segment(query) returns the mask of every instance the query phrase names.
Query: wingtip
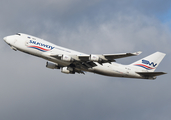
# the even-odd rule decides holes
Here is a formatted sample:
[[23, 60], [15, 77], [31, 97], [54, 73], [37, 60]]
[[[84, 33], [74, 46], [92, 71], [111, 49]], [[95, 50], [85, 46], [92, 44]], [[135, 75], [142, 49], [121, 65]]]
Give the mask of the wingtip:
[[143, 52], [141, 51], [139, 51], [132, 54], [136, 55], [139, 55]]
[[166, 72], [162, 72], [164, 74], [168, 74]]

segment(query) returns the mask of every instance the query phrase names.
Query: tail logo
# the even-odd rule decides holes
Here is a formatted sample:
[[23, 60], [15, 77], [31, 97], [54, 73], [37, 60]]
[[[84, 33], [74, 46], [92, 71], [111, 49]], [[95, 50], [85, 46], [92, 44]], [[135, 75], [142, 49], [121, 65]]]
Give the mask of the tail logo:
[[[149, 70], [155, 69], [156, 65], [157, 67], [157, 63], [155, 64], [154, 62], [150, 62], [147, 60], [142, 60], [142, 64], [135, 64], [135, 66], [138, 66], [146, 69]], [[153, 67], [148, 67], [151, 66]], [[148, 65], [148, 66], [147, 67], [147, 65]]]
[[151, 65], [154, 67], [158, 64], [156, 63], [155, 65], [152, 61], [150, 64], [150, 62], [146, 60], [142, 60], [142, 63], [145, 64], [152, 66]]

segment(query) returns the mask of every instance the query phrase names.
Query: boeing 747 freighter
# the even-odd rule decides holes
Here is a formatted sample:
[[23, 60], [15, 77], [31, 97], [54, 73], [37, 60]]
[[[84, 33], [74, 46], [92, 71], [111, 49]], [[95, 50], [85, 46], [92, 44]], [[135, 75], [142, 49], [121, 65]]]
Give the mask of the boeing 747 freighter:
[[117, 77], [135, 78], [146, 79], [156, 79], [156, 75], [157, 76], [167, 73], [161, 72], [154, 72], [159, 64], [162, 60], [164, 58], [165, 54], [160, 52], [156, 52], [148, 56], [133, 63], [128, 65], [124, 65], [116, 63], [115, 60], [116, 59], [133, 56], [138, 56], [141, 52], [130, 53], [110, 54], [100, 54], [102, 55], [94, 54], [87, 54], [79, 52], [62, 47], [56, 45], [44, 40], [30, 35], [19, 33], [16, 34], [5, 37], [4, 36], [4, 40], [13, 50], [17, 51], [18, 50], [44, 59], [47, 60], [46, 65], [47, 68], [54, 69], [61, 69], [62, 74], [63, 73], [70, 74], [80, 73], [84, 74], [85, 71], [88, 72], [96, 73], [101, 75]]

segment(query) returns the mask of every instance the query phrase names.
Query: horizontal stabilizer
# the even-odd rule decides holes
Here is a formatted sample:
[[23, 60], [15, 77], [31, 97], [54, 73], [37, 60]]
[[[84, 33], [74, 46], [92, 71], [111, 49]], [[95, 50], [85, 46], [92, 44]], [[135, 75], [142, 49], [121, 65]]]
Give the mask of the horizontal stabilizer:
[[166, 74], [168, 73], [160, 72], [135, 72], [143, 76], [148, 77], [153, 77], [165, 74]]

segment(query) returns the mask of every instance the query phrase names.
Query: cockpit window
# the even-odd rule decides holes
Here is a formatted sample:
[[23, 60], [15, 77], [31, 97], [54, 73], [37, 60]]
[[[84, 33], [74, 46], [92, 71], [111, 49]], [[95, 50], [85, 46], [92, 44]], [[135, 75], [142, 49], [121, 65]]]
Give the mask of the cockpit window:
[[22, 35], [18, 33], [15, 35], [17, 35], [21, 36]]

